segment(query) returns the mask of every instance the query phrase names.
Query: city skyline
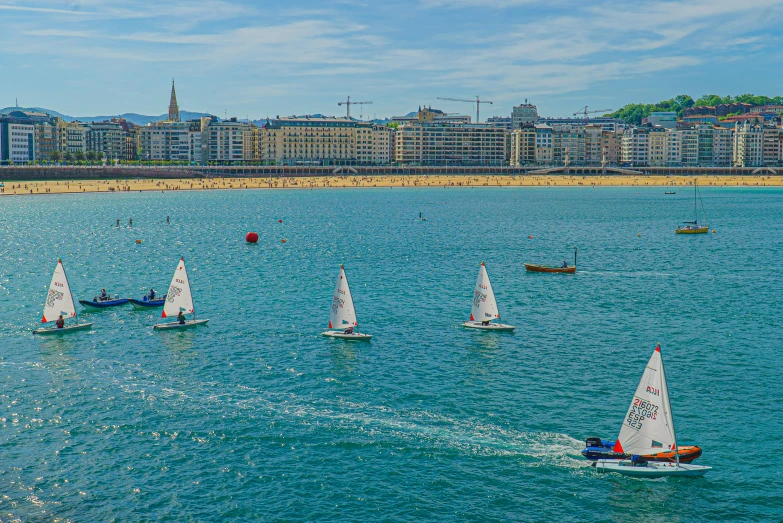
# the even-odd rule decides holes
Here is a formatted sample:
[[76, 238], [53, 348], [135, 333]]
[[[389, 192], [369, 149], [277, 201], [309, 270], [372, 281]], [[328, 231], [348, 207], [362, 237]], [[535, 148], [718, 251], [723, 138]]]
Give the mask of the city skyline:
[[165, 96], [175, 76], [182, 110], [256, 119], [294, 114], [345, 114], [336, 104], [350, 95], [357, 100], [372, 100], [374, 104], [354, 108], [352, 114], [366, 118], [400, 116], [423, 104], [465, 114], [476, 114], [473, 104], [437, 100], [437, 97], [470, 97], [477, 94], [496, 103], [481, 108], [482, 121], [493, 115], [506, 116], [526, 98], [537, 105], [541, 114], [566, 117], [585, 105], [617, 109], [630, 102], [656, 102], [684, 91], [692, 94], [762, 92], [777, 95], [776, 76], [770, 74], [783, 60], [774, 26], [783, 20], [783, 0], [667, 2], [653, 1], [633, 11], [616, 1], [590, 5], [567, 1], [547, 3], [536, 0], [420, 0], [384, 6], [344, 0], [326, 8], [308, 0], [293, 8], [277, 1], [261, 6], [237, 0], [211, 0], [195, 4], [180, 2], [161, 4], [140, 0], [115, 7], [96, 0], [12, 2], [0, 0], [0, 22], [6, 30], [0, 37], [6, 82], [0, 83], [0, 106], [38, 106], [73, 115], [134, 113], [155, 115], [165, 112]]

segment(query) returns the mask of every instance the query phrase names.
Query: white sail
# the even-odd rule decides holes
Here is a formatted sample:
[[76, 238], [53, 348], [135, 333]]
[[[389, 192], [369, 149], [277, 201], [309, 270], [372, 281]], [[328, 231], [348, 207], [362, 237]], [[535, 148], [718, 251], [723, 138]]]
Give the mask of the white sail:
[[171, 317], [176, 317], [180, 311], [186, 314], [194, 313], [194, 307], [188, 278], [184, 262], [184, 258], [181, 258], [176, 269], [167, 294], [162, 314], [162, 318]]
[[499, 319], [500, 317], [495, 297], [484, 263], [482, 261], [475, 286], [470, 318], [471, 321], [489, 321], [495, 319]]
[[76, 317], [75, 305], [62, 262], [59, 258], [51, 281], [46, 301], [42, 318], [42, 323], [56, 321], [61, 314], [65, 318], [72, 317]]
[[629, 454], [649, 454], [676, 449], [676, 441], [667, 385], [663, 363], [659, 345], [657, 345], [648, 363], [625, 418], [614, 451]]
[[342, 265], [336, 282], [330, 314], [329, 328], [344, 328], [358, 325], [352, 297], [343, 266]]

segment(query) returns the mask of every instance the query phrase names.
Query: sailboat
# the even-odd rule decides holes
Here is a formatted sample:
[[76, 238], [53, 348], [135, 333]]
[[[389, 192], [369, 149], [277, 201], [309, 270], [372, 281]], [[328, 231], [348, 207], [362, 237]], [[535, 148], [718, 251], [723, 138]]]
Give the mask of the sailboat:
[[484, 262], [482, 262], [479, 271], [475, 287], [470, 317], [468, 322], [463, 323], [463, 327], [485, 330], [498, 331], [512, 331], [516, 328], [510, 325], [506, 325], [501, 323], [492, 323], [492, 320], [500, 319], [499, 311], [497, 305], [494, 293]]
[[[341, 265], [339, 274], [336, 283], [331, 308], [328, 330], [322, 333], [323, 336], [354, 341], [369, 341], [372, 337], [371, 335], [358, 332], [358, 322], [351, 293], [343, 265]], [[333, 329], [343, 329], [341, 330], [331, 330]]]
[[48, 327], [33, 330], [33, 334], [59, 334], [81, 330], [86, 330], [91, 328], [94, 323], [79, 323], [72, 295], [62, 262], [59, 258], [51, 281], [42, 317], [42, 323], [56, 322], [61, 315], [64, 320], [71, 317], [75, 319], [75, 323], [68, 325]]
[[[708, 232], [709, 228], [709, 224], [700, 226], [698, 222], [698, 207], [697, 196], [700, 201], [700, 196], [698, 192], [697, 182], [694, 178], [694, 221], [685, 221], [683, 226], [679, 227], [675, 230], [676, 234], [704, 234]], [[706, 214], [704, 211], [703, 201], [702, 203], [702, 212], [706, 222]]]
[[[184, 317], [178, 321], [155, 324], [153, 329], [184, 329], [205, 324], [210, 320], [206, 319], [196, 319], [195, 311], [191, 291], [183, 257], [181, 257], [174, 274], [167, 294], [161, 318], [178, 318], [180, 311]], [[192, 319], [185, 319], [184, 314], [193, 314]]]
[[[655, 348], [641, 379], [626, 415], [613, 450], [617, 453], [631, 456], [631, 459], [598, 459], [592, 465], [600, 472], [617, 472], [623, 475], [652, 478], [674, 476], [702, 476], [713, 467], [683, 463], [680, 459], [680, 450], [676, 440], [674, 422], [672, 414], [660, 345], [659, 343]], [[646, 456], [673, 450], [674, 460], [660, 461], [652, 461]]]

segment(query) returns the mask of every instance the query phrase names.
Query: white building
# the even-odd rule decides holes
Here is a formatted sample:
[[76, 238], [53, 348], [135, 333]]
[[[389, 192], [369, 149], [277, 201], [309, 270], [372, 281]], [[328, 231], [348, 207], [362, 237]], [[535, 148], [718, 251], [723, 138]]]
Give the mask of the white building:
[[170, 161], [196, 163], [202, 162], [201, 137], [201, 123], [198, 119], [190, 122], [164, 121], [151, 123], [141, 128], [139, 141], [140, 151], [140, 159], [144, 161]]
[[517, 130], [524, 124], [536, 124], [538, 120], [537, 106], [530, 104], [529, 105], [525, 99], [525, 103], [518, 106], [514, 106], [512, 110], [511, 121], [511, 130]]
[[12, 118], [0, 118], [0, 164], [7, 163], [21, 164], [22, 163], [33, 162], [36, 160], [35, 151], [35, 126], [32, 124], [22, 123], [16, 119]]
[[554, 159], [553, 148], [553, 129], [548, 125], [540, 124], [535, 126], [535, 161], [539, 164], [552, 164]]
[[623, 134], [621, 150], [622, 154], [621, 160], [623, 164], [628, 164], [632, 166], [644, 166], [648, 165], [649, 157], [648, 141], [649, 133], [648, 129], [640, 128], [626, 129]]
[[738, 122], [735, 128], [733, 161], [735, 166], [742, 167], [758, 167], [762, 165], [763, 133], [762, 127], [758, 125], [754, 125], [748, 122]]

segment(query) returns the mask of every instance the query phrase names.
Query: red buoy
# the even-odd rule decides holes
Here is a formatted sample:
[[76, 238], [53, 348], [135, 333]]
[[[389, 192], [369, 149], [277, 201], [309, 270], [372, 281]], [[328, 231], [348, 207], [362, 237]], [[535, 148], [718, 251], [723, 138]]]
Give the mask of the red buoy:
[[285, 238], [281, 240], [281, 243], [286, 243], [287, 241]]
[[258, 234], [255, 232], [248, 232], [245, 238], [247, 243], [257, 243], [257, 242], [259, 238]]
[[530, 234], [529, 239], [533, 239], [533, 236], [531, 235]]
[[284, 220], [280, 219], [279, 218], [278, 223], [283, 223], [283, 221]]

